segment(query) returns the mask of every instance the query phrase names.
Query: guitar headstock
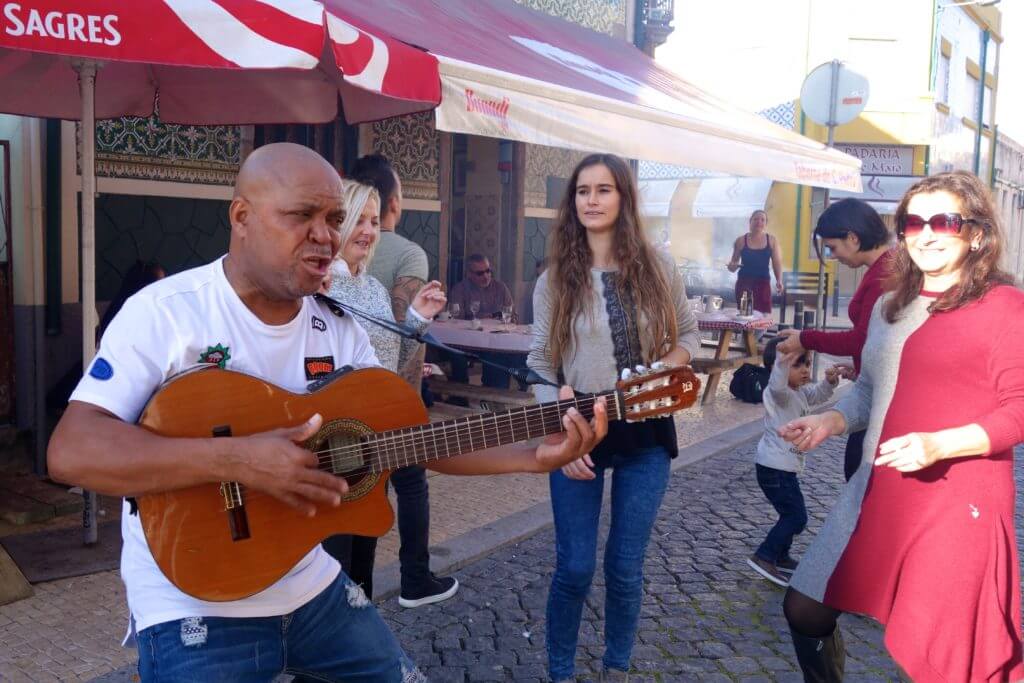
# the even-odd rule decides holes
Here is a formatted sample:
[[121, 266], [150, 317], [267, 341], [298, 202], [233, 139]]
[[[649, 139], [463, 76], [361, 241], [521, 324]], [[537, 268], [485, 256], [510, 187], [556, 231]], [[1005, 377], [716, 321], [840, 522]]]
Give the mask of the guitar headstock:
[[694, 405], [699, 395], [701, 381], [689, 366], [668, 367], [661, 363], [655, 363], [650, 369], [639, 365], [635, 370], [623, 369], [621, 378], [616, 384], [616, 389], [621, 393], [625, 408], [624, 419], [630, 422], [636, 422], [673, 413]]

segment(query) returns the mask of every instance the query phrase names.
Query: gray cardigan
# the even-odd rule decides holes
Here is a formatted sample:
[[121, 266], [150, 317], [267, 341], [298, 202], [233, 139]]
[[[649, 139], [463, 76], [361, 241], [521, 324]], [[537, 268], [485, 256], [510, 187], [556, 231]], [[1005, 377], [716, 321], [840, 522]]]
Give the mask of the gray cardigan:
[[[574, 322], [574, 342], [561, 359], [564, 381], [578, 391], [589, 393], [612, 389], [623, 368], [632, 368], [641, 363], [648, 350], [649, 341], [637, 331], [647, 326], [643, 315], [634, 321], [635, 307], [625, 291], [616, 286], [618, 275], [616, 270], [592, 268], [591, 315], [580, 314]], [[545, 352], [553, 306], [553, 294], [549, 288], [548, 271], [538, 279], [534, 293], [533, 343], [527, 361], [529, 367], [548, 380], [557, 382], [558, 364], [552, 363]], [[665, 269], [675, 307], [677, 327], [677, 344], [696, 356], [699, 346], [697, 321], [687, 299], [683, 279], [671, 259], [658, 254], [659, 265]], [[550, 386], [534, 385], [534, 392], [539, 403], [557, 399], [557, 390]]]

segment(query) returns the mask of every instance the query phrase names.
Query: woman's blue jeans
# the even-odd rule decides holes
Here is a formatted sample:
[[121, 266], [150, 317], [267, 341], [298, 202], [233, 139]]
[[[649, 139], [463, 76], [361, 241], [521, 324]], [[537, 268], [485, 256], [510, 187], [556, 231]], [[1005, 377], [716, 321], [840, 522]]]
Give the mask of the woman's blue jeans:
[[[612, 457], [611, 525], [605, 549], [604, 570], [606, 584], [604, 668], [628, 671], [643, 596], [643, 564], [648, 540], [669, 479], [670, 459], [666, 451], [660, 447]], [[551, 496], [556, 534], [556, 567], [548, 598], [546, 639], [550, 677], [556, 681], [574, 676], [574, 661], [583, 606], [595, 571], [598, 527], [602, 503], [605, 467], [595, 467], [596, 478], [588, 481], [572, 480], [557, 470], [550, 475]]]

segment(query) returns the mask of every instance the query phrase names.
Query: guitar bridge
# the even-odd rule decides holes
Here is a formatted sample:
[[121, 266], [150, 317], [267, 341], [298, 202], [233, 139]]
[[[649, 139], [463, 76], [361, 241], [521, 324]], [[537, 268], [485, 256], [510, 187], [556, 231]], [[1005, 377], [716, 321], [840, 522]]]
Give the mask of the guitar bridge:
[[[224, 499], [232, 540], [237, 541], [251, 538], [246, 512], [242, 495], [242, 486], [236, 482], [221, 482], [219, 491]], [[224, 425], [213, 428], [212, 433], [213, 437], [230, 437], [232, 433], [229, 425]]]

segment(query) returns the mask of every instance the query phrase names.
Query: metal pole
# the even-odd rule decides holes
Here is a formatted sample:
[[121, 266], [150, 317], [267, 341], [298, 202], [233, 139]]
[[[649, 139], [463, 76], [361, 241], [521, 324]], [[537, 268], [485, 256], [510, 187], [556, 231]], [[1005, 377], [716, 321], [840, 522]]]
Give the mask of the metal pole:
[[[830, 89], [827, 145], [830, 148], [834, 146], [834, 131], [836, 124], [836, 116], [839, 74], [842, 63], [838, 60], [832, 60], [831, 67]], [[821, 330], [824, 326], [824, 315], [825, 310], [824, 293], [824, 271], [825, 265], [823, 252], [818, 247], [812, 231], [812, 238], [815, 242], [818, 256], [818, 276], [815, 315], [815, 327]], [[819, 362], [818, 354], [814, 354], [812, 373], [815, 380], [817, 379]], [[827, 209], [829, 200], [830, 192], [829, 188], [825, 188], [823, 202], [823, 209]]]
[[[95, 302], [95, 198], [96, 193], [95, 170], [95, 82], [97, 66], [94, 62], [85, 61], [74, 64], [78, 72], [82, 104], [81, 128], [82, 132], [81, 167], [82, 186], [81, 201], [81, 296], [82, 318], [82, 350], [83, 370], [87, 371], [95, 353], [95, 340], [97, 321]], [[83, 491], [84, 502], [83, 515], [84, 543], [89, 546], [98, 542], [96, 517], [97, 497], [95, 492]]]
[[980, 153], [982, 136], [982, 132], [984, 128], [984, 102], [987, 51], [990, 34], [989, 29], [983, 29], [981, 36], [980, 71], [979, 78], [979, 89], [977, 105], [977, 129], [975, 138], [973, 171], [976, 176], [980, 171]]

